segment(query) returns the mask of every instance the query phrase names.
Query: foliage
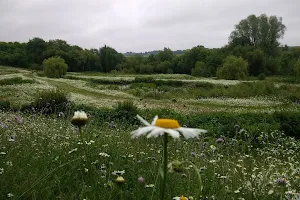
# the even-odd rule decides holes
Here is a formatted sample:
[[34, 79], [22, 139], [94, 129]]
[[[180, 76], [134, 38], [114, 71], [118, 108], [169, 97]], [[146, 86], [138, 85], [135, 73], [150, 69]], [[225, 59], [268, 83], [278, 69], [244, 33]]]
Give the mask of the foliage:
[[294, 65], [293, 69], [296, 79], [300, 79], [300, 59], [298, 59], [298, 60]]
[[11, 109], [11, 105], [10, 101], [4, 99], [0, 99], [0, 110], [3, 111], [9, 111], [10, 107]]
[[272, 16], [268, 17], [267, 15], [263, 14], [259, 16], [251, 15], [246, 18], [242, 20], [236, 25], [234, 30], [230, 36], [230, 43], [234, 46], [239, 45], [248, 46], [246, 45], [252, 46], [259, 47], [266, 53], [270, 55], [274, 55], [277, 47], [279, 46], [278, 40], [283, 37], [286, 29], [285, 25], [282, 22], [282, 18], [280, 17]]
[[71, 102], [68, 100], [66, 92], [59, 90], [46, 90], [38, 93], [35, 98], [34, 102], [33, 102], [28, 106], [24, 107], [24, 109], [29, 109], [35, 113], [48, 114], [57, 114], [63, 111], [64, 115], [70, 114], [69, 113], [72, 106]]
[[264, 52], [260, 49], [255, 49], [252, 51], [250, 51], [246, 53], [247, 59], [246, 59], [249, 65], [248, 66], [249, 71], [249, 75], [256, 76], [260, 74], [261, 73], [265, 72], [265, 57]]
[[42, 64], [43, 61], [45, 57], [46, 47], [47, 49], [47, 44], [43, 39], [39, 38], [36, 37], [28, 41], [28, 42], [26, 45], [26, 52], [28, 57], [30, 61], [30, 63], [38, 65]]
[[280, 124], [280, 130], [281, 130], [286, 134], [293, 137], [300, 138], [300, 114], [296, 112], [276, 112], [274, 115], [277, 120]]
[[248, 65], [247, 61], [240, 57], [230, 56], [228, 56], [225, 61], [222, 67], [218, 69], [217, 73], [217, 77], [219, 78], [228, 79], [245, 79], [248, 74], [248, 68], [247, 70]]
[[112, 48], [105, 45], [105, 46], [100, 49], [99, 52], [99, 58], [101, 62], [101, 67], [103, 72], [109, 72], [115, 69], [118, 64], [123, 62], [124, 60], [124, 56], [116, 51], [116, 50]]
[[52, 78], [60, 78], [64, 76], [65, 75], [68, 68], [68, 66], [62, 58], [58, 57], [50, 57], [52, 58], [45, 59], [43, 62], [43, 69], [46, 76]]
[[0, 79], [0, 86], [9, 85], [23, 84], [28, 83], [35, 83], [35, 81], [30, 79], [23, 79], [20, 77], [14, 77], [16, 78]]
[[260, 73], [258, 76], [258, 80], [265, 80], [266, 77], [264, 73]]
[[[41, 70], [42, 60], [54, 57], [61, 57], [68, 66], [68, 71], [72, 72], [91, 71], [106, 72], [112, 72], [110, 71], [133, 74], [152, 74], [156, 73], [173, 74], [190, 74], [197, 71], [201, 74], [200, 76], [208, 77], [215, 76], [218, 68], [223, 66], [225, 58], [230, 55], [242, 58], [248, 62], [248, 74], [252, 76], [257, 76], [261, 73], [268, 75], [292, 75], [294, 65], [299, 58], [300, 54], [299, 47], [279, 46], [279, 39], [283, 37], [286, 29], [280, 17], [272, 16], [269, 17], [264, 14], [259, 16], [251, 15], [237, 24], [230, 36], [228, 45], [221, 48], [212, 49], [206, 48], [201, 45], [195, 46], [187, 50], [183, 50], [173, 51], [168, 48], [142, 53], [135, 53], [129, 52], [124, 55], [118, 52], [113, 48], [105, 45], [97, 49], [85, 49], [75, 45], [70, 45], [65, 40], [55, 39], [46, 41], [41, 38], [32, 38], [27, 43], [11, 42], [0, 42], [0, 65], [4, 65], [27, 68], [35, 70]], [[203, 62], [202, 69], [196, 68], [197, 62]]]
[[207, 71], [207, 67], [205, 63], [200, 61], [197, 61], [194, 68], [192, 70], [191, 75], [194, 76], [201, 76], [205, 77], [209, 76], [209, 73]]
[[[15, 119], [17, 113], [0, 113], [1, 124], [5, 124], [8, 128], [1, 128], [0, 141], [3, 147], [1, 151], [2, 166], [0, 199], [6, 199], [9, 192], [16, 198], [25, 199], [54, 199], [58, 196], [62, 199], [93, 199], [93, 192], [97, 193], [104, 199], [148, 199], [153, 194], [155, 200], [158, 195], [159, 181], [156, 182], [161, 157], [160, 151], [162, 143], [159, 138], [134, 140], [130, 138], [130, 132], [138, 126], [130, 126], [126, 123], [113, 123], [107, 120], [107, 110], [99, 110], [91, 109], [86, 111], [91, 121], [84, 129], [84, 136], [86, 141], [89, 158], [93, 162], [94, 176], [99, 183], [96, 189], [91, 183], [91, 175], [87, 172], [86, 162], [83, 158], [83, 144], [78, 142], [79, 138], [78, 131], [71, 125], [70, 120], [61, 118], [55, 119], [38, 115], [35, 117], [23, 115], [18, 115], [23, 123], [18, 123]], [[232, 114], [227, 120], [227, 115], [215, 113], [212, 117], [202, 118], [202, 113], [197, 116], [185, 116], [165, 110], [142, 113], [149, 122], [153, 119], [153, 113], [157, 113], [162, 117], [171, 117], [179, 120], [180, 125], [184, 125], [212, 129], [218, 129], [220, 120], [225, 124], [233, 119], [234, 123], [241, 118], [239, 128], [224, 133], [232, 136], [223, 135], [219, 136], [219, 132], [211, 131], [207, 134], [201, 135], [198, 141], [186, 140], [169, 140], [170, 159], [174, 160], [187, 161], [194, 164], [197, 169], [191, 168], [190, 164], [185, 164], [182, 173], [170, 173], [166, 193], [166, 200], [182, 194], [195, 197], [199, 185], [196, 178], [195, 171], [201, 171], [201, 178], [203, 182], [202, 195], [219, 199], [235, 199], [240, 198], [253, 199], [253, 187], [258, 188], [254, 196], [258, 199], [278, 199], [282, 196], [286, 199], [292, 199], [293, 195], [286, 191], [299, 190], [298, 177], [294, 175], [294, 169], [299, 169], [299, 141], [284, 135], [279, 131], [271, 131], [257, 130], [251, 133], [243, 123], [247, 117], [255, 128], [258, 123], [273, 123], [269, 115], [257, 115], [241, 116]], [[116, 185], [114, 181], [117, 177], [113, 172], [125, 170], [123, 176], [126, 182], [121, 188]], [[278, 185], [277, 180], [287, 177], [288, 185]], [[217, 137], [222, 137], [225, 143], [216, 143]], [[140, 184], [137, 180], [141, 175], [146, 181]], [[14, 141], [10, 140], [13, 135]]]
[[119, 120], [124, 120], [122, 121], [132, 124], [130, 123], [135, 123], [134, 117], [135, 118], [138, 112], [138, 108], [137, 107], [132, 101], [126, 100], [127, 101], [119, 102], [118, 103], [114, 111], [115, 111], [115, 118]]
[[156, 66], [155, 71], [157, 73], [164, 73], [164, 74], [168, 72], [168, 71], [171, 67], [171, 62], [169, 61], [163, 61], [161, 62]]

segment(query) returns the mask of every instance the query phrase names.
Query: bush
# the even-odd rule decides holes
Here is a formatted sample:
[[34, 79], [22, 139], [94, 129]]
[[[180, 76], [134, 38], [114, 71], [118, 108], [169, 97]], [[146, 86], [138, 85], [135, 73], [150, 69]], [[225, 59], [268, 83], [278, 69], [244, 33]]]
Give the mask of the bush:
[[259, 79], [257, 80], [265, 80], [266, 77], [264, 73], [260, 73], [257, 78]]
[[119, 102], [118, 101], [117, 107], [115, 109], [115, 118], [120, 119], [118, 120], [123, 120], [129, 123], [133, 123], [136, 122], [136, 119], [135, 119], [138, 112], [138, 108], [137, 107], [132, 101], [126, 100], [127, 101]]
[[59, 78], [63, 77], [66, 73], [68, 66], [62, 58], [58, 57], [50, 57], [52, 58], [45, 59], [43, 62], [43, 69], [46, 76], [52, 78]]
[[38, 112], [42, 114], [57, 114], [61, 112], [65, 113], [70, 110], [72, 105], [71, 104], [68, 100], [67, 98], [67, 94], [65, 92], [58, 90], [47, 90], [39, 93], [36, 97], [34, 102], [29, 106], [34, 112]]
[[174, 72], [170, 67], [167, 71], [167, 74], [173, 74]]
[[247, 77], [248, 75], [248, 63], [243, 58], [239, 57], [232, 56], [228, 56], [225, 60], [225, 61], [222, 67], [220, 67], [217, 71], [217, 76], [218, 78], [234, 80], [237, 79], [243, 79]]
[[286, 135], [293, 136], [297, 138], [300, 138], [300, 113], [298, 112], [275, 112], [274, 116], [280, 124], [280, 130], [284, 132]]
[[293, 69], [296, 79], [299, 80], [300, 78], [300, 59], [298, 59], [298, 60], [294, 65]]
[[10, 101], [6, 100], [0, 99], [0, 110], [8, 111], [9, 110], [11, 106]]
[[27, 79], [23, 79], [20, 77], [16, 77], [14, 78], [2, 79], [0, 80], [0, 84], [1, 86], [8, 85], [24, 84], [25, 83], [35, 83], [35, 81], [33, 80]]
[[153, 83], [155, 81], [153, 77], [139, 76], [141, 77], [135, 77], [134, 82], [137, 83]]

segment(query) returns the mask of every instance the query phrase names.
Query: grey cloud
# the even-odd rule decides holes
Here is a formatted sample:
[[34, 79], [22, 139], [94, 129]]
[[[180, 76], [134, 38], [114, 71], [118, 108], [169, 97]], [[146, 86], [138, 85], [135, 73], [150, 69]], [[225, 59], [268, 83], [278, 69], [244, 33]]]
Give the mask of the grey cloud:
[[144, 51], [156, 49], [161, 49], [166, 46], [172, 49], [185, 49], [197, 45], [203, 45], [207, 47], [220, 47], [226, 44], [230, 33], [237, 22], [251, 14], [262, 14], [282, 16], [283, 22], [287, 27], [287, 32], [281, 43], [291, 45], [300, 45], [299, 31], [300, 15], [297, 9], [300, 5], [300, 0], [290, 0], [286, 1], [280, 0], [166, 0], [84, 0], [49, 0], [45, 1], [37, 0], [0, 0], [0, 41], [16, 41], [25, 42], [34, 37], [40, 37], [46, 40], [53, 39], [63, 39], [69, 43], [87, 48], [97, 48], [106, 44], [111, 46], [122, 52], [131, 51]]

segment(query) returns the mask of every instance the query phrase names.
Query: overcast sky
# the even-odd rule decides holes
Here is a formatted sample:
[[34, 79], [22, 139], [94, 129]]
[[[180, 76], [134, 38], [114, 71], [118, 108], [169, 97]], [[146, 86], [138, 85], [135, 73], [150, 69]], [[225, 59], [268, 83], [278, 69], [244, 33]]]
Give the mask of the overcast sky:
[[0, 0], [0, 41], [14, 41], [27, 42], [30, 38], [39, 37], [45, 40], [54, 39], [62, 39], [73, 45], [78, 45], [84, 48], [98, 48], [106, 44], [121, 52], [133, 51], [137, 52], [154, 50], [168, 47], [173, 50], [190, 48], [197, 45], [203, 45], [210, 48], [224, 46], [228, 41], [228, 36], [238, 22], [251, 14], [259, 15], [264, 13], [283, 17], [283, 22], [287, 27], [286, 34], [280, 43], [291, 45], [300, 45], [300, 0]]

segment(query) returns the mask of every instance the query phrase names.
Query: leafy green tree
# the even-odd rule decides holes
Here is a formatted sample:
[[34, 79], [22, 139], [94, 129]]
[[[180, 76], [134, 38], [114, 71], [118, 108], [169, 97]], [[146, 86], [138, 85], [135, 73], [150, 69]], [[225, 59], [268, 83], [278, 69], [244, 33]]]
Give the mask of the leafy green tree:
[[272, 74], [274, 75], [279, 74], [281, 70], [280, 59], [279, 57], [271, 56], [265, 56], [265, 73], [266, 75], [270, 75]]
[[293, 69], [295, 76], [297, 80], [300, 80], [300, 59], [298, 59], [296, 63], [294, 65]]
[[194, 76], [207, 76], [207, 67], [205, 63], [201, 61], [197, 61], [194, 68], [192, 70], [191, 75]]
[[156, 65], [157, 63], [157, 62], [156, 58], [154, 54], [151, 54], [147, 57], [146, 62], [146, 63], [152, 65]]
[[243, 58], [239, 57], [232, 56], [228, 56], [225, 60], [225, 61], [222, 67], [221, 67], [217, 70], [217, 74], [216, 74], [218, 78], [234, 80], [239, 79], [243, 79], [247, 77], [248, 73], [248, 63]]
[[125, 60], [125, 57], [120, 53], [119, 53], [114, 49], [110, 47], [105, 45], [105, 46], [100, 49], [99, 51], [99, 55], [100, 61], [102, 68], [103, 72], [109, 72], [116, 68], [117, 65], [121, 63]]
[[157, 61], [160, 62], [168, 61], [172, 61], [173, 57], [175, 56], [172, 50], [168, 48], [164, 48], [161, 52], [160, 50], [156, 56], [155, 56]]
[[155, 71], [157, 73], [165, 73], [163, 74], [167, 73], [168, 69], [172, 68], [171, 67], [171, 62], [169, 61], [164, 61], [160, 63], [156, 66]]
[[31, 63], [42, 64], [43, 60], [45, 57], [44, 52], [45, 52], [47, 48], [47, 43], [42, 39], [37, 37], [30, 40], [29, 41], [26, 46], [26, 50], [27, 54], [28, 57], [31, 62]]
[[174, 71], [174, 73], [185, 74], [191, 74], [192, 69], [195, 65], [197, 61], [207, 62], [206, 61], [206, 60], [211, 53], [210, 52], [210, 51], [202, 46], [196, 46], [189, 50], [185, 51], [183, 55], [178, 58], [180, 59], [172, 60], [173, 61], [171, 62], [176, 61], [175, 64], [176, 65], [172, 64], [172, 68]]
[[52, 58], [45, 59], [43, 62], [43, 69], [46, 76], [52, 78], [59, 78], [63, 77], [66, 73], [68, 66], [62, 58], [58, 57], [50, 57]]
[[154, 66], [150, 64], [146, 64], [145, 69], [145, 73], [149, 74], [153, 74], [154, 72], [155, 67]]
[[248, 67], [249, 71], [249, 74], [254, 76], [258, 76], [260, 73], [264, 73], [265, 69], [265, 59], [264, 52], [260, 49], [254, 49], [253, 51], [247, 52], [246, 57], [247, 57], [246, 59], [249, 65]]
[[281, 73], [282, 74], [287, 75], [291, 75], [293, 73], [293, 69], [294, 65], [295, 64], [297, 60], [297, 56], [291, 51], [285, 51], [281, 53], [280, 57]]
[[285, 25], [282, 22], [282, 18], [280, 17], [272, 16], [268, 17], [267, 15], [263, 14], [259, 16], [251, 15], [246, 18], [242, 20], [236, 25], [234, 30], [231, 34], [229, 38], [229, 44], [235, 46], [239, 45], [246, 46], [252, 46], [259, 47], [266, 53], [270, 55], [275, 55], [276, 51], [279, 44], [278, 40], [283, 37], [286, 29]]

